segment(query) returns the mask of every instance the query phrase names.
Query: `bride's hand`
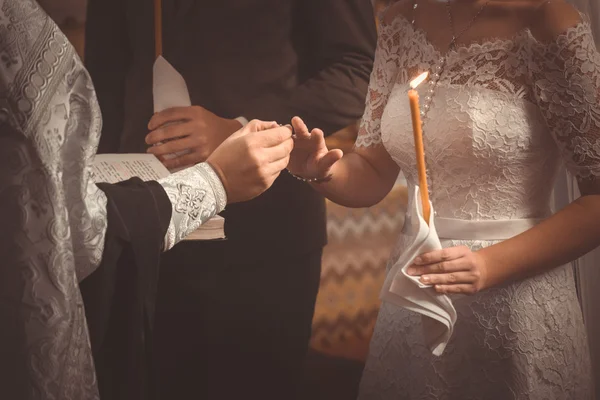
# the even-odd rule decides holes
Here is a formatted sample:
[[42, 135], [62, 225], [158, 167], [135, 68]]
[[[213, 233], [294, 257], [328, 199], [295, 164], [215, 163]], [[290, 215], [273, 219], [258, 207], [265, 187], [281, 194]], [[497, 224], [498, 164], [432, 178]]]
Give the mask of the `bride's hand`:
[[334, 164], [342, 158], [343, 154], [342, 150], [328, 150], [325, 141], [323, 131], [319, 129], [315, 129], [309, 132], [305, 123], [298, 117], [293, 117], [292, 122], [294, 130], [294, 149], [292, 152], [288, 169], [294, 175], [307, 179], [326, 179], [332, 176], [331, 170]]
[[474, 294], [488, 287], [487, 279], [488, 275], [487, 267], [484, 258], [476, 252], [471, 251], [467, 246], [459, 246], [431, 252], [417, 257], [407, 271], [410, 276], [420, 276], [420, 281], [426, 285], [432, 285], [438, 293], [448, 294], [453, 293]]

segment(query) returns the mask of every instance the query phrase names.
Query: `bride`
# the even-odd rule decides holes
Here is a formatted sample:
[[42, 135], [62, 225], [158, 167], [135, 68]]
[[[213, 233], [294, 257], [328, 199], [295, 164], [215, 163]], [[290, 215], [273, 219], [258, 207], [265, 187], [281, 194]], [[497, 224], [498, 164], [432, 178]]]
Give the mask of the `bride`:
[[[421, 316], [386, 303], [381, 308], [360, 389], [360, 399], [483, 399], [565, 399], [582, 400], [592, 398], [592, 384], [587, 340], [569, 262], [600, 245], [600, 118], [600, 55], [596, 52], [589, 24], [581, 14], [562, 0], [543, 1], [400, 0], [382, 14], [378, 49], [363, 121], [354, 152], [343, 157], [339, 150], [327, 151], [320, 129], [309, 130], [299, 118], [295, 118], [296, 146], [288, 170], [337, 203], [354, 208], [375, 205], [391, 190], [401, 169], [412, 189], [418, 182], [407, 92], [409, 81], [424, 71], [432, 71], [430, 82], [419, 87], [430, 192], [437, 218], [457, 219], [467, 231], [442, 241], [444, 250], [425, 254], [413, 261], [410, 273], [439, 292], [450, 295], [458, 314], [454, 333], [441, 357], [433, 356], [423, 341]], [[553, 184], [561, 161], [578, 180], [583, 197], [551, 216], [550, 201]], [[487, 219], [508, 222], [509, 240], [493, 240], [477, 227]], [[394, 263], [405, 248], [400, 239], [389, 266]]]

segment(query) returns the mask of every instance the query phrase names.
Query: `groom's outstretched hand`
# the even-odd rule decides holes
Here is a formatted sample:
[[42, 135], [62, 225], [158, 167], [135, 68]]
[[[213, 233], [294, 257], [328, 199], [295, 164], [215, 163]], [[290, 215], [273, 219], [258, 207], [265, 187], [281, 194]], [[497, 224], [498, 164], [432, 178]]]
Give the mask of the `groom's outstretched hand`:
[[294, 146], [292, 138], [292, 130], [290, 126], [280, 126], [275, 122], [267, 122], [254, 120], [230, 136], [208, 157], [207, 161], [219, 175], [227, 193], [228, 203], [234, 203], [250, 200], [261, 194], [271, 186], [280, 173], [288, 164], [291, 152]]
[[332, 174], [332, 166], [343, 157], [343, 153], [340, 149], [332, 150], [328, 150], [325, 140], [323, 131], [319, 129], [314, 129], [310, 132], [305, 124], [300, 117], [293, 117], [292, 122], [294, 133], [294, 149], [291, 156], [288, 170], [295, 175], [307, 179], [327, 180]]

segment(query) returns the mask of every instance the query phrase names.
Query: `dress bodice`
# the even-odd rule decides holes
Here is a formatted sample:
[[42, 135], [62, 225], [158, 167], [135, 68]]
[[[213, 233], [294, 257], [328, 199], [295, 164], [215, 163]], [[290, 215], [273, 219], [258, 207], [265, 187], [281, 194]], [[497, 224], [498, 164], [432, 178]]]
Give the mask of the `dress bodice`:
[[[541, 218], [549, 214], [552, 189], [558, 167], [563, 161], [572, 173], [582, 179], [596, 179], [600, 174], [600, 58], [596, 52], [588, 24], [583, 22], [567, 31], [552, 43], [539, 43], [528, 30], [522, 30], [509, 40], [501, 39], [460, 47], [446, 54], [446, 65], [441, 69], [442, 56], [428, 41], [423, 31], [417, 30], [401, 15], [388, 25], [383, 25], [364, 118], [357, 146], [383, 145], [405, 174], [410, 186], [417, 181], [416, 165], [408, 96], [409, 81], [422, 72], [440, 73], [431, 104], [424, 120], [424, 142], [431, 198], [438, 216], [465, 219]], [[430, 94], [431, 82], [424, 82], [418, 89], [421, 99]]]

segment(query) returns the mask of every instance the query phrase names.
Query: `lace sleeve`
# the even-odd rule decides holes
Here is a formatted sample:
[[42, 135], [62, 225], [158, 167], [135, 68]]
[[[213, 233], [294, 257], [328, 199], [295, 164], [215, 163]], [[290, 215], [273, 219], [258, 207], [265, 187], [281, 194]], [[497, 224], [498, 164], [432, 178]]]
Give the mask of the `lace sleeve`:
[[591, 181], [600, 180], [600, 55], [596, 49], [590, 26], [586, 20], [560, 35], [552, 44], [538, 45], [534, 50], [531, 65], [532, 80], [536, 99], [551, 132], [562, 154], [567, 168], [578, 179]]
[[211, 166], [205, 162], [175, 173], [164, 179], [158, 181], [167, 193], [172, 205], [172, 217], [165, 238], [165, 251], [169, 250], [176, 244], [197, 229], [204, 223], [224, 209], [227, 203], [226, 193], [220, 179]]
[[382, 25], [380, 29], [377, 48], [369, 85], [366, 101], [365, 111], [362, 118], [355, 147], [367, 147], [377, 145], [381, 143], [381, 120], [391, 89], [393, 79], [398, 68], [398, 55], [396, 50], [398, 47], [398, 37], [394, 33], [391, 26], [387, 25]]

